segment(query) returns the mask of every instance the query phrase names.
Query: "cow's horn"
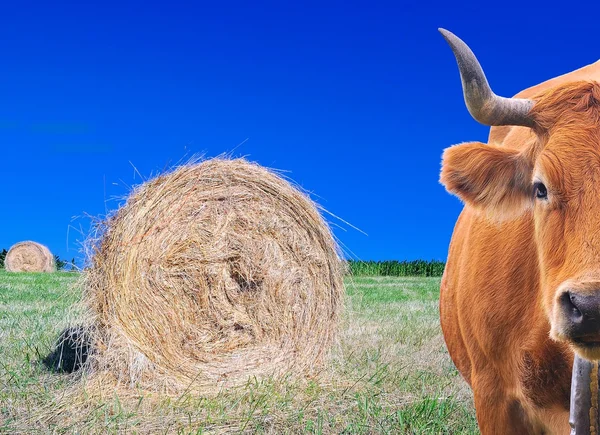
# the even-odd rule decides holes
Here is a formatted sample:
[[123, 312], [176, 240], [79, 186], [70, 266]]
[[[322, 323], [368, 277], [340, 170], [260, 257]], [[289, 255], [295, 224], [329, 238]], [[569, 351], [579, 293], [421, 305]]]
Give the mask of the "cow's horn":
[[440, 32], [449, 44], [456, 58], [460, 72], [464, 96], [467, 107], [474, 119], [487, 126], [512, 125], [534, 127], [534, 120], [527, 114], [533, 105], [533, 100], [513, 98], [506, 98], [495, 95], [490, 88], [484, 73], [477, 59], [470, 48], [460, 39], [449, 31], [439, 28]]

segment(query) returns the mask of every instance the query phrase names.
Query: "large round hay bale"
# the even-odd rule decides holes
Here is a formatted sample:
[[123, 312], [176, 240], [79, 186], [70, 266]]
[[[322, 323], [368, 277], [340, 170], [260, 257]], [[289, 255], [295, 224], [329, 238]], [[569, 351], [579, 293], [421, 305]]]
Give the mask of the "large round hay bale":
[[149, 181], [134, 190], [123, 207], [109, 220], [96, 243], [91, 266], [86, 272], [85, 297], [93, 317], [97, 338], [90, 360], [94, 369], [110, 372], [121, 381], [153, 388], [201, 388], [241, 384], [249, 378], [293, 373], [303, 374], [319, 366], [336, 337], [338, 319], [343, 301], [342, 265], [335, 241], [313, 202], [281, 177], [258, 165], [242, 160], [213, 159], [197, 164], [187, 165]]
[[41, 244], [31, 241], [24, 241], [15, 244], [10, 248], [6, 255], [4, 262], [5, 270], [11, 272], [55, 272], [55, 261], [54, 257], [48, 248]]

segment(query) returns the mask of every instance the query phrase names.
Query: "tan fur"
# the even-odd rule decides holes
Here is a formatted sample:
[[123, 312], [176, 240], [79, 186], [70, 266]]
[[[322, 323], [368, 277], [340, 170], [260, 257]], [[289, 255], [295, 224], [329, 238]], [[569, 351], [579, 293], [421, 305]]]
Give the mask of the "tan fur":
[[[468, 143], [448, 148], [444, 154], [441, 181], [449, 191], [465, 201], [465, 207], [457, 222], [450, 246], [447, 264], [441, 287], [440, 313], [443, 332], [452, 359], [473, 390], [478, 421], [483, 434], [528, 433], [568, 433], [568, 414], [573, 348], [562, 336], [559, 316], [555, 306], [561, 287], [568, 283], [586, 291], [600, 290], [600, 84], [600, 62], [523, 91], [518, 96], [536, 100], [532, 113], [539, 126], [535, 131], [522, 127], [492, 127], [488, 144]], [[533, 199], [532, 185], [534, 178], [541, 178], [549, 191], [548, 202]], [[600, 349], [596, 353], [574, 348], [584, 356], [600, 358]]]
[[524, 212], [531, 202], [531, 175], [532, 169], [530, 160], [519, 151], [475, 142], [458, 145], [450, 148], [444, 152], [442, 170], [440, 180], [446, 187], [448, 191], [456, 194], [464, 201], [474, 208], [486, 212], [490, 218], [501, 220], [513, 217]]

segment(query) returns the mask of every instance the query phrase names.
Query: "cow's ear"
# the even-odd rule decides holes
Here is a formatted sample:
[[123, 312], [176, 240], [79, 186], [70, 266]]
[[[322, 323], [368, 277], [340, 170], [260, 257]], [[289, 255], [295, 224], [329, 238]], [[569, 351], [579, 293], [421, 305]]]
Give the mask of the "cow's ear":
[[443, 157], [440, 181], [448, 191], [456, 195], [469, 205], [484, 212], [488, 217], [500, 221], [517, 217], [533, 204], [531, 179], [532, 175], [532, 162], [522, 153], [516, 150], [487, 145], [479, 142], [473, 142], [456, 145], [445, 150]]

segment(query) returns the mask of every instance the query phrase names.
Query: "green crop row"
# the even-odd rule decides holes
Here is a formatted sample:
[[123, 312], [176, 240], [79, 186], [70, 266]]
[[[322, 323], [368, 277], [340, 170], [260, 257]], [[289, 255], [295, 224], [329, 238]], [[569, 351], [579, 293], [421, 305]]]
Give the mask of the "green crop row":
[[418, 260], [410, 261], [399, 261], [395, 260], [389, 261], [367, 261], [347, 260], [349, 274], [356, 276], [409, 276], [432, 277], [437, 277], [442, 276], [445, 266], [445, 262], [433, 260], [431, 261]]

